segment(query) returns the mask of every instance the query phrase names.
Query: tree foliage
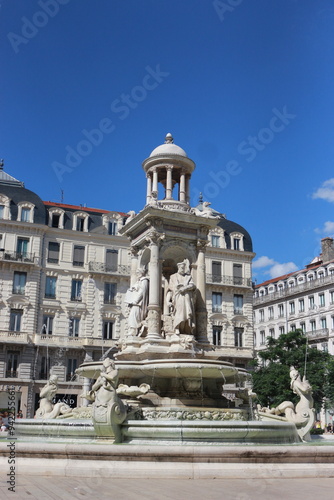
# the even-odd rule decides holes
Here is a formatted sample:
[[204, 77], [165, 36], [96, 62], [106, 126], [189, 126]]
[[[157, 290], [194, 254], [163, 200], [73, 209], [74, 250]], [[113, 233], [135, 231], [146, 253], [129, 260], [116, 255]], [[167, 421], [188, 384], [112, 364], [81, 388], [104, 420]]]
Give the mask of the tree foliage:
[[306, 373], [306, 378], [312, 386], [315, 409], [319, 411], [325, 400], [326, 406], [332, 406], [334, 402], [334, 357], [326, 352], [310, 347], [306, 337], [300, 329], [280, 335], [278, 339], [268, 338], [267, 343], [267, 349], [259, 353], [260, 363], [256, 359], [253, 363], [254, 369], [253, 376], [254, 392], [258, 394], [259, 403], [263, 406], [274, 407], [287, 400], [297, 404], [298, 398], [292, 391], [290, 387], [290, 367], [294, 366], [299, 372], [302, 378]]

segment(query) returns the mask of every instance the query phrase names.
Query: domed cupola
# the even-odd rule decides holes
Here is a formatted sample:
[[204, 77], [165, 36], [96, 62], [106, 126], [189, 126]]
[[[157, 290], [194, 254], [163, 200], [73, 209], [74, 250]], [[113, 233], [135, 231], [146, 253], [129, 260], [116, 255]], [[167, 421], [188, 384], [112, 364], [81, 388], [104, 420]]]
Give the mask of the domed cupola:
[[[147, 205], [152, 205], [159, 201], [159, 205], [165, 208], [174, 208], [186, 209], [189, 207], [190, 193], [190, 187], [189, 183], [192, 173], [195, 168], [195, 163], [189, 158], [184, 150], [175, 144], [172, 135], [168, 133], [165, 139], [165, 143], [159, 146], [153, 150], [148, 158], [143, 162], [143, 166], [147, 179], [147, 197], [146, 201]], [[159, 182], [164, 187], [159, 192]]]

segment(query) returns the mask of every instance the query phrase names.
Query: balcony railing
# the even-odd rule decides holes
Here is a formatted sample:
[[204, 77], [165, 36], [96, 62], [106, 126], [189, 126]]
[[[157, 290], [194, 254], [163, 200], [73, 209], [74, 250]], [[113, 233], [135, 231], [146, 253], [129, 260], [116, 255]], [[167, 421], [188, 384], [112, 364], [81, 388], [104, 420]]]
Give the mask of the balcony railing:
[[108, 264], [92, 261], [90, 262], [89, 263], [89, 270], [90, 272], [101, 273], [105, 273], [119, 275], [130, 275], [130, 266], [122, 265], [114, 266], [106, 265]]
[[[309, 290], [313, 290], [322, 286], [330, 283], [334, 283], [334, 274], [319, 278], [297, 285], [291, 287], [287, 287], [275, 292], [270, 293], [254, 298], [254, 305], [265, 303], [274, 300], [290, 296]], [[311, 308], [311, 305], [308, 307]]]
[[318, 342], [317, 341], [323, 340], [321, 339], [327, 340], [329, 336], [329, 330], [328, 328], [325, 328], [316, 330], [306, 332], [306, 336], [307, 336], [310, 342], [314, 341]]
[[36, 264], [38, 263], [38, 259], [34, 254], [22, 252], [13, 252], [5, 250], [0, 250], [0, 260], [3, 261], [19, 262], [21, 263]]
[[207, 274], [206, 277], [206, 282], [210, 284], [218, 284], [236, 286], [250, 287], [252, 286], [252, 282], [250, 278], [237, 277], [231, 276], [227, 276], [212, 274]]

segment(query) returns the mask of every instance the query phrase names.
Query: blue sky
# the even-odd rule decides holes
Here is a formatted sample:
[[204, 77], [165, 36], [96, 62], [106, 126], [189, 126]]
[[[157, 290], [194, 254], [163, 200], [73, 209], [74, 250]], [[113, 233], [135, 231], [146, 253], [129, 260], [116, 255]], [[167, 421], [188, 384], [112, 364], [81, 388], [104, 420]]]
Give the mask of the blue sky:
[[213, 207], [245, 227], [252, 235], [255, 254], [254, 276], [259, 282], [302, 267], [318, 255], [320, 238], [334, 235], [334, 139], [334, 5], [332, 0], [121, 0], [0, 0], [2, 76], [0, 80], [1, 91], [0, 156], [5, 159], [5, 170], [46, 200], [60, 202], [62, 189], [65, 203], [122, 211], [139, 210], [145, 205], [146, 182], [141, 163], [170, 131], [197, 166], [192, 179], [192, 204], [196, 205], [200, 190]]

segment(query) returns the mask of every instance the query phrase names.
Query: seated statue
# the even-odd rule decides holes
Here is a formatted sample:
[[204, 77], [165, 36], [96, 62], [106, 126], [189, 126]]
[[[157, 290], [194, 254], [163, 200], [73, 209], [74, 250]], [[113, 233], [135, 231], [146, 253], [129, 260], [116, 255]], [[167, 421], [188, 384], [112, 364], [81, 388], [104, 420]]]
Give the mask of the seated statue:
[[189, 262], [187, 259], [177, 264], [179, 270], [170, 276], [167, 292], [167, 301], [172, 311], [174, 332], [178, 334], [193, 334], [195, 327], [195, 308], [194, 299], [196, 287], [192, 279], [189, 268]]

